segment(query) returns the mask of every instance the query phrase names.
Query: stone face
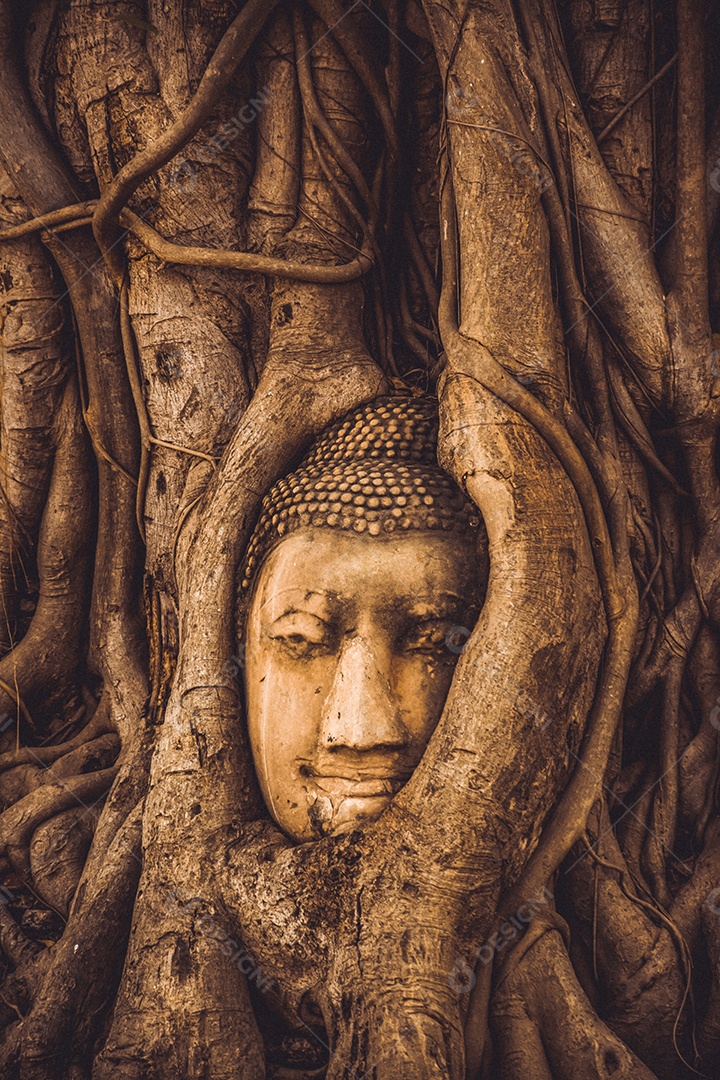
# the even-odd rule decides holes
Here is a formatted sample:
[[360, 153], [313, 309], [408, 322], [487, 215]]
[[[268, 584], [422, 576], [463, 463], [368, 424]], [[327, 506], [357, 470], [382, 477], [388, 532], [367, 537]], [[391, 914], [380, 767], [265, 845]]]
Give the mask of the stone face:
[[323, 527], [296, 530], [272, 549], [259, 572], [247, 620], [245, 683], [248, 725], [255, 768], [269, 813], [292, 840], [303, 842], [350, 831], [378, 818], [415, 769], [440, 718], [459, 652], [451, 635], [475, 624], [483, 588], [471, 536], [425, 529], [374, 538], [365, 531], [344, 532]]

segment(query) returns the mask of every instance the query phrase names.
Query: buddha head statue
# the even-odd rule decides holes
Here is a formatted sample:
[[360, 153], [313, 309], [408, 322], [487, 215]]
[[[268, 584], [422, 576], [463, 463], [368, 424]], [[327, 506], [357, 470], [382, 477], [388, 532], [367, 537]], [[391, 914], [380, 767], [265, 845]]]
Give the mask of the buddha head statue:
[[244, 638], [246, 711], [254, 765], [269, 813], [289, 837], [300, 842], [347, 832], [377, 818], [414, 771], [440, 718], [458, 654], [480, 610], [487, 578], [487, 542], [479, 513], [437, 463], [437, 403], [429, 397], [398, 396], [372, 401], [332, 425], [319, 437], [297, 469], [279, 481], [266, 497], [248, 549], [238, 592], [238, 633]]

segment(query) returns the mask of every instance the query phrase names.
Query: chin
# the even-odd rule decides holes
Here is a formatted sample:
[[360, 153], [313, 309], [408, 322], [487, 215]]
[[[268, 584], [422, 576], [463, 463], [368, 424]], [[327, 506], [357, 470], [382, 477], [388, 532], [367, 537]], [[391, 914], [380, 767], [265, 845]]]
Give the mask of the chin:
[[308, 819], [312, 836], [302, 837], [305, 840], [346, 834], [376, 821], [390, 804], [392, 798], [392, 794], [359, 797], [342, 794], [325, 793], [318, 796], [308, 811]]

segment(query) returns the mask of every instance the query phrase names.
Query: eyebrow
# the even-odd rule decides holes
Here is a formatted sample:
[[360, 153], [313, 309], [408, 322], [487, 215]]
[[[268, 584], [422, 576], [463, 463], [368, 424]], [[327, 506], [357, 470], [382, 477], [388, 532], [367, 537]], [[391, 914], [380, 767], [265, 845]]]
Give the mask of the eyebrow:
[[[262, 617], [269, 617], [273, 622], [289, 614], [298, 613], [305, 613], [317, 616], [315, 611], [311, 609], [313, 598], [325, 603], [331, 599], [332, 594], [322, 590], [303, 590], [298, 586], [290, 586], [286, 588], [275, 592], [262, 603], [259, 613]], [[293, 599], [287, 601], [287, 606], [282, 607], [278, 614], [268, 614], [268, 609], [270, 605], [278, 601], [286, 592], [295, 594]]]
[[283, 610], [278, 614], [271, 617], [268, 621], [273, 624], [288, 616], [297, 615], [307, 615], [324, 622], [328, 621], [314, 611], [302, 607], [292, 606]]
[[406, 605], [406, 611], [411, 614], [414, 609], [426, 608], [432, 611], [437, 611], [441, 610], [441, 606], [445, 600], [448, 606], [463, 606], [468, 602], [468, 598], [459, 594], [448, 591], [434, 592], [426, 599], [415, 596], [404, 598], [400, 602], [410, 598], [410, 603]]
[[[259, 613], [262, 618], [273, 623], [288, 615], [295, 614], [307, 614], [325, 621], [341, 610], [344, 602], [333, 591], [319, 590], [304, 590], [299, 586], [289, 586], [272, 595], [262, 604]], [[434, 591], [426, 596], [419, 596], [415, 593], [409, 593], [401, 597], [395, 597], [390, 603], [380, 606], [383, 613], [401, 613], [405, 617], [424, 617], [428, 619], [448, 617], [460, 610], [472, 609], [478, 606], [477, 600], [447, 590], [438, 592]], [[294, 593], [293, 599], [288, 601], [277, 614], [268, 612], [268, 608], [285, 593]], [[317, 600], [321, 603], [323, 609], [321, 613], [316, 610], [318, 606]]]

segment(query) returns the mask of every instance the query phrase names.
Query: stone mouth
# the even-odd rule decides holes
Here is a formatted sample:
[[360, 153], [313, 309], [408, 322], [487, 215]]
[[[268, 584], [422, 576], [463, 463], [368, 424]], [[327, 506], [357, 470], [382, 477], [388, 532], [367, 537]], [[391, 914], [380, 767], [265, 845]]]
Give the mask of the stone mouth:
[[332, 795], [356, 798], [375, 798], [385, 796], [390, 797], [396, 793], [405, 782], [406, 778], [402, 776], [367, 776], [360, 778], [352, 777], [341, 774], [316, 774], [312, 776], [313, 785], [321, 792]]

